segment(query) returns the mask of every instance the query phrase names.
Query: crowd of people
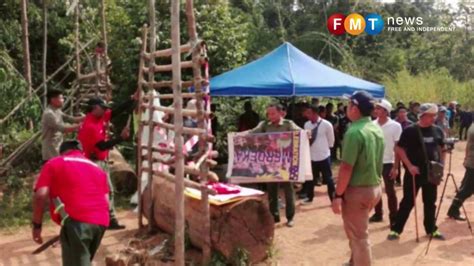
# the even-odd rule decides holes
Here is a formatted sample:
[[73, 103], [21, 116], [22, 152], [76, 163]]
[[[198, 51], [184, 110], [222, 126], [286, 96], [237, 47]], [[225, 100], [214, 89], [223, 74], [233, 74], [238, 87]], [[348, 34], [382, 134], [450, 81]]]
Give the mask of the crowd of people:
[[[406, 106], [399, 101], [394, 109], [387, 99], [376, 100], [367, 92], [362, 91], [346, 97], [350, 101], [346, 107], [343, 103], [338, 103], [335, 113], [331, 102], [322, 107], [318, 99], [293, 105], [287, 109], [279, 103], [268, 106], [266, 120], [262, 121], [249, 102], [245, 102], [245, 112], [238, 118], [238, 131], [251, 132], [276, 132], [296, 130], [307, 130], [310, 141], [310, 153], [313, 179], [305, 182], [298, 194], [304, 204], [311, 204], [314, 199], [314, 187], [324, 182], [327, 186], [327, 191], [334, 213], [341, 214], [351, 249], [350, 265], [371, 265], [371, 253], [368, 237], [368, 227], [370, 222], [383, 222], [383, 211], [381, 182], [383, 181], [388, 202], [390, 231], [387, 238], [392, 241], [398, 239], [413, 208], [416, 196], [421, 188], [423, 201], [424, 218], [423, 222], [426, 234], [435, 239], [444, 240], [445, 236], [438, 230], [435, 219], [437, 192], [441, 177], [435, 173], [433, 164], [443, 167], [446, 162], [446, 154], [451, 149], [445, 144], [446, 138], [458, 136], [460, 140], [468, 140], [465, 162], [466, 173], [461, 186], [447, 214], [450, 218], [461, 221], [465, 220], [459, 211], [464, 201], [474, 193], [474, 138], [473, 113], [462, 110], [460, 105], [455, 102], [439, 104], [411, 102]], [[295, 222], [295, 197], [292, 184], [284, 183], [277, 184], [273, 183], [268, 186], [270, 209], [275, 221], [280, 222], [278, 207], [278, 185], [282, 186], [284, 190], [287, 226], [292, 227]], [[337, 185], [334, 184], [331, 164], [339, 158], [340, 164]], [[395, 186], [403, 184], [403, 197], [399, 203], [395, 190]], [[459, 125], [459, 132], [455, 132], [455, 124]], [[374, 208], [374, 214], [369, 216]]]
[[[463, 111], [457, 102], [438, 105], [430, 103], [420, 104], [412, 101], [407, 107], [402, 103], [397, 103], [395, 109], [387, 99], [375, 100], [368, 92], [360, 91], [346, 97], [348, 104], [338, 103], [335, 110], [332, 103], [321, 105], [319, 99], [291, 105], [287, 108], [280, 104], [271, 104], [266, 109], [266, 119], [261, 120], [249, 101], [244, 104], [245, 112], [238, 118], [238, 130], [247, 133], [262, 133], [296, 131], [306, 130], [309, 138], [312, 180], [307, 180], [297, 194], [304, 204], [313, 204], [315, 186], [326, 184], [333, 212], [341, 215], [352, 252], [351, 265], [370, 265], [371, 257], [368, 235], [369, 222], [383, 222], [383, 211], [381, 182], [384, 183], [389, 208], [390, 240], [398, 239], [412, 210], [417, 192], [422, 189], [425, 233], [436, 239], [445, 239], [436, 226], [435, 215], [438, 183], [432, 177], [432, 163], [444, 164], [447, 151], [445, 138], [454, 135], [455, 124], [459, 124], [459, 139], [468, 139], [465, 163], [466, 173], [461, 186], [448, 211], [448, 216], [457, 220], [464, 220], [459, 210], [465, 200], [474, 193], [474, 130], [472, 112]], [[72, 117], [62, 112], [64, 99], [61, 91], [49, 90], [47, 95], [48, 105], [42, 116], [42, 148], [43, 166], [34, 186], [33, 240], [42, 244], [41, 234], [44, 203], [49, 199], [52, 219], [62, 226], [60, 236], [64, 265], [87, 265], [92, 259], [106, 230], [125, 229], [116, 218], [113, 200], [113, 187], [108, 170], [107, 158], [110, 149], [129, 137], [131, 131], [126, 126], [116, 138], [108, 138], [108, 128], [112, 117], [121, 112], [131, 112], [134, 107], [134, 97], [114, 109], [99, 98], [91, 98], [88, 102], [85, 116]], [[294, 227], [296, 198], [294, 184], [287, 182], [267, 184], [270, 209], [276, 223], [280, 222], [279, 187], [284, 191], [287, 226]], [[340, 159], [339, 173], [335, 184], [331, 165]], [[403, 197], [399, 203], [394, 186], [403, 184]], [[64, 141], [64, 134], [77, 132], [77, 140]]]

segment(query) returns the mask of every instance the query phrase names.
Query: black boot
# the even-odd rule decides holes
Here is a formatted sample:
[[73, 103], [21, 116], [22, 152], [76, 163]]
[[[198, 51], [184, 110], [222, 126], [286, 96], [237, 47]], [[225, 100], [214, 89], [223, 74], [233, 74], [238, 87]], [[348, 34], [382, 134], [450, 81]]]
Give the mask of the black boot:
[[109, 225], [107, 229], [110, 230], [122, 230], [126, 228], [126, 226], [122, 225], [119, 224], [117, 219], [116, 218], [112, 218], [114, 219], [111, 219]]
[[449, 218], [460, 221], [464, 221], [467, 219], [464, 217], [462, 217], [459, 210], [462, 204], [459, 200], [455, 198], [452, 203], [452, 204], [449, 209], [447, 214]]

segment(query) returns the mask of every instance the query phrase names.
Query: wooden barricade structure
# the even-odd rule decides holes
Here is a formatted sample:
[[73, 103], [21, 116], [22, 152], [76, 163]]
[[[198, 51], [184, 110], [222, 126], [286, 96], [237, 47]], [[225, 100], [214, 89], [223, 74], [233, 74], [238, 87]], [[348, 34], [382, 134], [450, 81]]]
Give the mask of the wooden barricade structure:
[[[140, 55], [137, 91], [140, 121], [138, 131], [137, 150], [139, 214], [138, 223], [140, 228], [144, 228], [142, 216], [147, 217], [149, 233], [157, 227], [174, 236], [174, 265], [184, 265], [185, 259], [184, 238], [189, 239], [192, 245], [202, 249], [202, 265], [208, 265], [211, 258], [211, 250], [218, 252], [228, 259], [241, 250], [247, 250], [250, 262], [259, 262], [266, 258], [268, 249], [271, 245], [274, 233], [274, 222], [264, 196], [258, 196], [242, 199], [230, 204], [209, 206], [209, 195], [218, 194], [212, 189], [208, 188], [208, 181], [218, 181], [218, 176], [209, 169], [218, 164], [214, 159], [218, 153], [211, 148], [215, 137], [211, 134], [210, 119], [210, 105], [208, 71], [208, 61], [205, 42], [197, 37], [193, 0], [186, 0], [187, 33], [190, 39], [186, 44], [180, 44], [179, 13], [180, 0], [171, 0], [171, 36], [172, 44], [170, 49], [156, 50], [155, 21], [154, 0], [149, 0], [150, 26], [144, 25], [142, 33], [142, 45]], [[200, 190], [200, 198], [197, 199], [183, 195], [186, 189]], [[182, 80], [182, 74], [193, 77], [189, 80]], [[184, 108], [182, 100], [187, 101]], [[121, 258], [111, 259], [116, 262]]]
[[[100, 3], [101, 29], [101, 40], [96, 45], [92, 56], [84, 51], [81, 55], [82, 48], [80, 42], [80, 23], [79, 19], [80, 15], [80, 6], [78, 3], [75, 7], [75, 58], [76, 64], [75, 68], [76, 76], [76, 81], [73, 88], [74, 91], [75, 89], [73, 107], [74, 105], [74, 111], [78, 111], [81, 105], [85, 104], [91, 97], [99, 97], [103, 99], [107, 102], [111, 101], [112, 97], [112, 91], [113, 87], [110, 81], [109, 75], [110, 61], [108, 55], [108, 49], [106, 25], [105, 4], [105, 0], [101, 0]], [[83, 73], [83, 61], [87, 62], [89, 69], [85, 70], [89, 73]]]
[[[203, 89], [208, 81], [202, 78], [202, 69], [207, 63], [205, 42], [197, 38], [195, 19], [193, 12], [193, 1], [186, 1], [189, 42], [180, 46], [179, 11], [179, 1], [172, 1], [172, 48], [156, 51], [155, 19], [154, 0], [150, 0], [150, 37], [148, 40], [148, 27], [144, 27], [143, 31], [138, 80], [138, 89], [140, 114], [148, 111], [148, 121], [140, 121], [138, 133], [138, 185], [139, 199], [144, 198], [141, 194], [142, 188], [141, 179], [143, 172], [148, 175], [148, 199], [154, 199], [153, 178], [162, 178], [175, 184], [176, 202], [175, 247], [175, 257], [177, 265], [184, 265], [184, 236], [185, 232], [184, 205], [184, 187], [190, 187], [201, 190], [202, 195], [202, 215], [204, 219], [203, 230], [204, 234], [203, 261], [210, 261], [210, 223], [208, 193], [215, 193], [207, 188], [208, 177], [213, 177], [217, 182], [216, 174], [208, 170], [210, 165], [217, 165], [211, 158], [217, 154], [211, 150], [213, 137], [210, 132], [209, 107], [209, 99]], [[142, 214], [145, 213], [148, 218], [150, 227], [152, 225], [154, 204], [149, 204], [148, 209], [144, 209], [140, 199], [139, 206], [139, 226], [143, 227]], [[154, 146], [154, 136], [161, 133], [165, 135], [168, 145], [164, 148]], [[173, 104], [169, 106], [157, 106], [153, 104], [155, 98], [173, 100]], [[153, 119], [155, 112], [163, 112], [173, 123]], [[183, 116], [197, 121], [197, 127], [183, 126]], [[195, 102], [195, 109], [183, 109], [183, 98]], [[188, 140], [188, 148], [198, 144], [199, 151], [191, 156], [191, 150], [185, 148], [184, 135]], [[192, 80], [182, 81], [181, 77], [182, 71], [192, 70]], [[155, 80], [155, 72], [161, 77], [171, 74], [172, 80]], [[164, 60], [172, 58], [172, 64], [156, 64], [157, 60]], [[182, 56], [188, 54], [192, 54], [192, 60], [186, 61], [181, 61]], [[148, 131], [148, 139], [145, 144], [142, 136], [144, 131]], [[194, 92], [182, 92], [183, 87], [188, 88], [193, 86]], [[162, 159], [160, 155], [168, 155], [168, 159]], [[197, 135], [198, 143], [192, 143], [195, 138]], [[185, 175], [189, 175], [193, 179], [185, 179]], [[158, 94], [150, 93], [155, 90]]]

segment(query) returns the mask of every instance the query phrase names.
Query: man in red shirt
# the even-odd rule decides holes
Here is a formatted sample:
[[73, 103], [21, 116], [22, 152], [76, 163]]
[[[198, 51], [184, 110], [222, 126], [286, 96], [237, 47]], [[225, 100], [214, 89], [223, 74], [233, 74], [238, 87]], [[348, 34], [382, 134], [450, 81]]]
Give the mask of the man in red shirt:
[[108, 105], [100, 98], [91, 98], [88, 102], [88, 108], [86, 116], [78, 132], [78, 140], [81, 142], [85, 156], [99, 165], [107, 174], [110, 193], [109, 192], [110, 212], [110, 224], [107, 228], [112, 230], [123, 229], [126, 227], [119, 224], [115, 214], [115, 211], [113, 198], [114, 190], [112, 181], [108, 172], [108, 158], [109, 150], [113, 148], [116, 145], [129, 137], [129, 131], [126, 126], [119, 137], [109, 140], [107, 134], [107, 128], [112, 116], [112, 111]]
[[[33, 229], [32, 233], [34, 242], [42, 243], [41, 231], [44, 206], [49, 197], [51, 217], [57, 224], [62, 225], [60, 236], [63, 265], [90, 265], [93, 258], [99, 246], [106, 228], [109, 224], [108, 205], [108, 187], [106, 173], [97, 165], [83, 156], [78, 141], [66, 141], [59, 146], [61, 155], [50, 160], [43, 167], [34, 189], [35, 193], [33, 204]], [[62, 202], [64, 208], [56, 208], [52, 202]], [[57, 213], [55, 209], [62, 210]]]

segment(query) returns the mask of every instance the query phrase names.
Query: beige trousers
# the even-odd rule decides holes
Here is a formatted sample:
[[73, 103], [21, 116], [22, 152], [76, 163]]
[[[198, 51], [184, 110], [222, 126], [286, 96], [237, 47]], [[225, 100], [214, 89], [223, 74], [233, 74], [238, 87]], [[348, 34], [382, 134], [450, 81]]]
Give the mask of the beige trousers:
[[351, 265], [358, 266], [367, 266], [371, 265], [371, 250], [368, 236], [368, 224], [369, 214], [371, 211], [381, 198], [382, 191], [380, 186], [371, 186], [369, 187], [348, 187], [344, 194], [344, 199], [342, 205], [342, 216], [344, 225], [344, 229], [349, 240], [349, 244], [351, 249]]

